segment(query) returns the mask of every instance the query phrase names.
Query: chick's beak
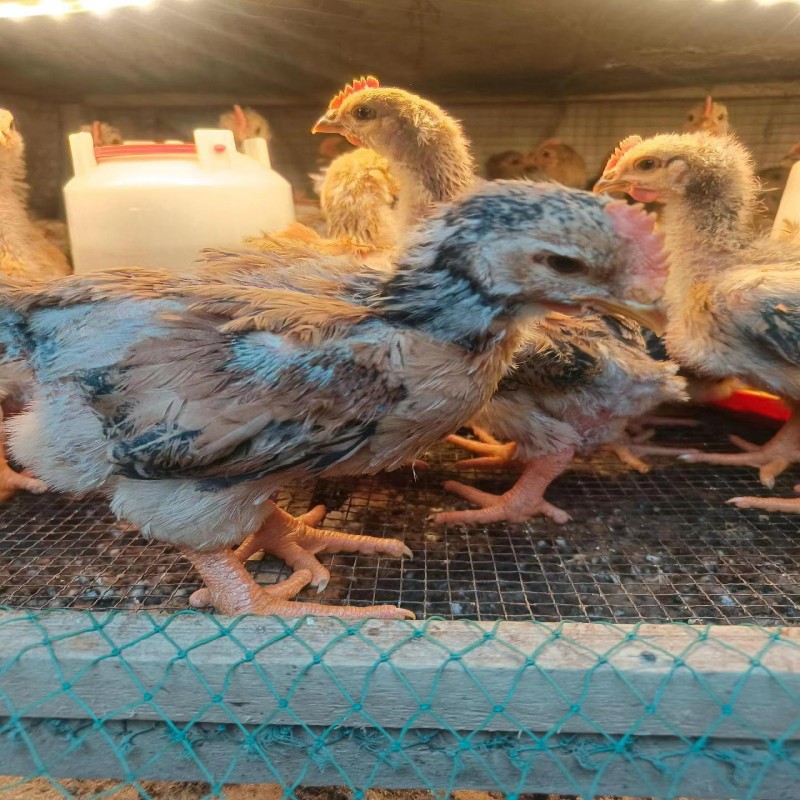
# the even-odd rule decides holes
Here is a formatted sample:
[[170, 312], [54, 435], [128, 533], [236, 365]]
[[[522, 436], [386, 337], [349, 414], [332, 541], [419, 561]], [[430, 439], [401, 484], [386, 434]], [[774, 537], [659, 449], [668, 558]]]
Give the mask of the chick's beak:
[[666, 328], [666, 314], [658, 305], [640, 303], [635, 301], [592, 297], [575, 297], [574, 301], [601, 313], [608, 313], [631, 319], [652, 331], [658, 336], [662, 336]]
[[607, 176], [602, 176], [594, 185], [592, 191], [596, 194], [605, 194], [613, 192], [627, 192], [630, 187], [629, 181], [619, 179], [615, 174], [612, 173]]
[[319, 118], [311, 130], [312, 134], [324, 133], [337, 134], [343, 134], [343, 127], [340, 122], [338, 122], [334, 116], [328, 113]]

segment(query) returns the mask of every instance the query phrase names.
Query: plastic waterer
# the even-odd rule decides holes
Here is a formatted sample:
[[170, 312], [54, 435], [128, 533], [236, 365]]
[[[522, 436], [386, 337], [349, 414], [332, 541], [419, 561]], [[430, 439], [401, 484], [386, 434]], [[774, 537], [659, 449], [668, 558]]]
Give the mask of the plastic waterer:
[[119, 146], [95, 147], [90, 133], [83, 132], [69, 136], [74, 172], [64, 191], [72, 255], [76, 274], [123, 265], [176, 270], [191, 266], [205, 247], [236, 248], [249, 236], [280, 230], [295, 220], [291, 185], [271, 168], [266, 140], [258, 138], [244, 142], [244, 154], [237, 152], [232, 132], [225, 130], [195, 130], [193, 143], [127, 142]]

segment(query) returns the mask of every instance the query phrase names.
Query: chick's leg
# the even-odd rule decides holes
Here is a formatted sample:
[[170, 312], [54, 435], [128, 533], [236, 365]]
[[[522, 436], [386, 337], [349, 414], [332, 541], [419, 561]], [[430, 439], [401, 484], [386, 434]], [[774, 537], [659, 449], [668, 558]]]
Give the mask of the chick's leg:
[[325, 530], [314, 527], [324, 520], [326, 508], [321, 505], [296, 518], [276, 506], [260, 529], [250, 535], [235, 553], [242, 562], [255, 552], [263, 551], [282, 560], [295, 570], [308, 570], [312, 577], [310, 583], [322, 592], [328, 583], [331, 574], [316, 558], [316, 554], [342, 552], [395, 557], [412, 556], [412, 551], [399, 540], [350, 534], [333, 530]]
[[526, 463], [522, 474], [512, 488], [502, 495], [495, 495], [455, 481], [445, 481], [444, 488], [460, 495], [481, 508], [470, 510], [437, 513], [434, 521], [442, 523], [486, 523], [502, 521], [521, 522], [538, 515], [543, 515], [560, 524], [566, 523], [572, 518], [564, 511], [547, 502], [542, 495], [553, 480], [565, 470], [572, 460], [574, 450], [570, 448], [557, 453], [536, 458]]
[[790, 464], [800, 461], [800, 408], [793, 406], [791, 416], [784, 425], [766, 444], [759, 446], [735, 436], [730, 437], [732, 442], [744, 451], [740, 453], [711, 453], [693, 452], [680, 455], [681, 460], [693, 463], [702, 463], [737, 466], [751, 466], [759, 469], [759, 476], [762, 483], [770, 489], [774, 486], [775, 480]]
[[10, 467], [6, 455], [4, 428], [4, 419], [2, 409], [0, 406], [0, 502], [4, 502], [10, 499], [19, 490], [28, 491], [35, 494], [40, 494], [46, 492], [48, 488], [43, 482], [31, 476], [27, 472], [17, 473]]
[[262, 587], [257, 584], [233, 551], [227, 550], [205, 553], [184, 548], [183, 554], [189, 559], [200, 575], [207, 587], [196, 592], [190, 598], [190, 605], [197, 608], [211, 605], [220, 613], [227, 615], [251, 614], [297, 617], [308, 615], [322, 615], [346, 618], [364, 618], [371, 617], [408, 619], [415, 616], [410, 612], [394, 606], [373, 606], [367, 607], [331, 606], [290, 600], [311, 581], [311, 573], [306, 570], [297, 571], [288, 579], [272, 586]]

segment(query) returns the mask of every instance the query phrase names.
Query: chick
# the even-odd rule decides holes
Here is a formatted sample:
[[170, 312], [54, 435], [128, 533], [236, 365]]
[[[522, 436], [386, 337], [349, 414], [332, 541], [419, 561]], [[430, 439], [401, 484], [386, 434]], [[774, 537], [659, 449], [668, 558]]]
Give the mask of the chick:
[[124, 144], [124, 139], [119, 129], [103, 121], [95, 120], [89, 125], [82, 125], [81, 131], [91, 133], [95, 147], [114, 146]]
[[566, 186], [581, 189], [585, 188], [587, 184], [587, 170], [585, 161], [575, 149], [557, 139], [549, 139], [544, 142], [531, 154], [530, 159], [535, 168], [549, 179], [554, 180]]
[[691, 107], [687, 113], [684, 131], [689, 132], [699, 132], [703, 131], [715, 136], [726, 136], [729, 132], [729, 116], [727, 107], [721, 103], [714, 102], [709, 94], [703, 103], [699, 103]]
[[391, 248], [397, 243], [399, 231], [396, 209], [400, 185], [391, 173], [388, 160], [369, 149], [359, 148], [336, 158], [325, 172], [319, 185], [320, 205], [327, 222], [327, 233], [330, 238], [362, 246], [378, 248]]
[[[762, 483], [771, 488], [777, 476], [800, 455], [800, 246], [753, 235], [752, 224], [759, 188], [749, 152], [732, 137], [695, 134], [658, 136], [645, 140], [633, 136], [621, 144], [619, 159], [608, 168], [597, 191], [623, 190], [635, 197], [653, 199], [663, 204], [663, 226], [672, 261], [665, 292], [667, 319], [666, 345], [673, 359], [710, 378], [734, 375], [748, 384], [782, 396], [793, 410], [790, 419], [766, 445], [757, 447], [736, 437], [731, 438], [745, 452], [732, 454], [689, 453], [681, 457], [690, 462], [757, 466]], [[791, 511], [800, 509], [799, 499], [733, 498], [737, 506]]]
[[271, 130], [267, 121], [260, 113], [249, 107], [243, 109], [238, 105], [234, 105], [231, 110], [220, 115], [219, 122], [219, 127], [233, 132], [237, 148], [241, 149], [244, 141], [251, 138], [262, 138], [268, 141], [271, 139]]
[[[365, 125], [370, 146], [389, 160], [391, 168], [397, 175], [401, 167], [394, 162], [399, 153], [409, 167], [406, 171], [406, 181], [400, 184], [400, 204], [406, 192], [418, 197], [426, 187], [415, 187], [424, 179], [418, 168], [414, 173], [414, 142], [421, 149], [419, 162], [426, 164], [427, 190], [440, 200], [450, 199], [476, 180], [472, 173], [472, 162], [467, 141], [457, 123], [449, 118], [444, 110], [401, 89], [380, 89], [377, 79], [371, 78], [354, 82], [333, 99], [329, 112], [317, 124], [314, 130], [337, 130], [351, 140], [362, 141]], [[635, 457], [633, 451], [640, 455], [661, 454], [664, 449], [639, 445], [629, 447], [625, 440], [616, 449], [625, 464], [646, 472], [647, 466]], [[414, 127], [414, 119], [420, 119], [428, 126], [432, 115], [438, 120], [436, 138], [425, 136], [427, 127], [417, 131]], [[655, 368], [671, 376], [674, 370], [670, 364], [662, 364]], [[660, 388], [654, 387], [653, 406], [663, 398]], [[436, 179], [439, 175], [448, 179], [454, 174], [462, 176], [460, 181]], [[563, 383], [562, 390], [567, 393], [567, 383]], [[605, 420], [598, 420], [598, 424], [605, 426]], [[400, 134], [403, 142], [397, 145]]]
[[[35, 371], [37, 383], [32, 408], [14, 421], [13, 452], [55, 487], [71, 492], [106, 491], [117, 516], [135, 523], [144, 535], [176, 544], [192, 562], [209, 588], [194, 603], [211, 602], [221, 613], [334, 614], [341, 616], [408, 616], [395, 607], [337, 608], [287, 601], [308, 581], [323, 587], [329, 576], [314, 554], [341, 550], [404, 555], [403, 543], [314, 529], [320, 513], [296, 521], [269, 500], [278, 488], [308, 477], [369, 474], [403, 465], [469, 420], [485, 405], [512, 358], [525, 320], [541, 316], [549, 303], [645, 301], [657, 295], [662, 274], [637, 256], [654, 238], [640, 229], [620, 230], [619, 205], [559, 187], [512, 182], [488, 184], [441, 208], [407, 238], [393, 273], [360, 272], [350, 257], [322, 257], [312, 248], [288, 261], [272, 253], [220, 254], [218, 262], [191, 275], [142, 270], [109, 270], [29, 288], [8, 279], [0, 280], [0, 335], [11, 354], [23, 354]], [[261, 548], [284, 559], [299, 572], [278, 587], [259, 588], [230, 547], [249, 537], [242, 554]], [[336, 299], [336, 285], [352, 299]]]
[[[516, 353], [518, 368], [502, 379], [494, 397], [474, 419], [482, 443], [451, 436], [449, 440], [483, 456], [458, 463], [459, 468], [503, 466], [515, 462], [523, 465], [523, 472], [514, 486], [502, 495], [494, 495], [452, 480], [445, 483], [445, 488], [481, 507], [473, 510], [437, 513], [435, 521], [447, 523], [519, 522], [540, 514], [562, 524], [571, 519], [568, 513], [544, 500], [544, 493], [550, 483], [568, 467], [576, 453], [587, 455], [602, 445], [615, 444], [623, 437], [628, 419], [645, 414], [661, 402], [685, 400], [684, 380], [676, 376], [677, 366], [656, 361], [647, 355], [640, 327], [619, 317], [590, 315], [578, 318], [552, 314], [539, 324], [527, 328], [523, 343]], [[491, 441], [496, 436], [514, 441], [510, 446]]]
[[459, 123], [432, 102], [401, 89], [380, 87], [377, 79], [370, 77], [355, 81], [333, 98], [325, 115], [319, 119], [312, 129], [312, 133], [339, 133], [353, 145], [373, 149], [390, 162], [392, 171], [401, 188], [398, 209], [399, 225], [404, 228], [428, 215], [434, 203], [450, 200], [475, 182], [474, 164], [467, 140]]
[[[28, 213], [27, 204], [28, 192], [23, 139], [17, 130], [13, 115], [7, 109], [0, 109], [0, 275], [24, 278], [45, 279], [70, 272], [69, 265], [60, 250], [48, 241]], [[24, 363], [0, 363], [0, 500], [9, 499], [18, 489], [41, 493], [47, 489], [41, 481], [13, 471], [7, 461], [4, 440], [4, 416], [23, 407], [26, 402], [31, 376]]]
[[535, 168], [528, 158], [521, 152], [513, 150], [507, 150], [490, 156], [485, 165], [485, 175], [488, 180], [507, 179], [523, 179], [529, 176], [530, 169], [535, 172]]

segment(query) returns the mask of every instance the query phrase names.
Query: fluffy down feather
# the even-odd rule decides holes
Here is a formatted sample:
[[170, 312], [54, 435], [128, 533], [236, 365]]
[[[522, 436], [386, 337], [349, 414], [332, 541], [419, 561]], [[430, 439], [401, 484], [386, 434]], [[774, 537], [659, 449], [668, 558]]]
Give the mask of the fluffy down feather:
[[[411, 236], [393, 274], [360, 269], [351, 257], [329, 257], [309, 271], [274, 254], [246, 253], [187, 276], [144, 270], [113, 270], [27, 288], [7, 279], [2, 285], [0, 334], [11, 355], [24, 354], [36, 373], [34, 406], [14, 424], [14, 452], [56, 487], [71, 491], [106, 490], [116, 513], [138, 525], [144, 534], [181, 545], [209, 583], [214, 604], [228, 611], [303, 613], [308, 607], [268, 598], [233, 564], [228, 546], [266, 528], [278, 513], [269, 498], [278, 487], [310, 476], [377, 472], [407, 462], [473, 416], [486, 403], [512, 358], [521, 321], [542, 312], [542, 302], [569, 302], [573, 296], [627, 296], [638, 281], [635, 245], [617, 236], [613, 215], [589, 194], [541, 186], [496, 183], [440, 210]], [[581, 255], [586, 267], [580, 274], [563, 276], [551, 267], [553, 254]], [[232, 582], [248, 589], [235, 600], [225, 599]], [[208, 565], [211, 557], [227, 576], [224, 582]]]

